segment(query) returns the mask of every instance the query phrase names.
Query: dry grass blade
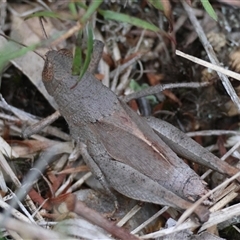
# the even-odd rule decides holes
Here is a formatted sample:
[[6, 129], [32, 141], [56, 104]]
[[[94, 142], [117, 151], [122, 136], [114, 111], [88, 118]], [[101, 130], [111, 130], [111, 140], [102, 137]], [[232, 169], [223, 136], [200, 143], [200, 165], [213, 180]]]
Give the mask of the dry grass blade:
[[21, 184], [17, 177], [10, 166], [9, 165], [7, 161], [1, 152], [0, 153], [0, 163], [1, 167], [10, 177], [12, 181], [15, 185], [15, 186], [19, 188], [20, 186], [21, 188]]
[[215, 64], [213, 64], [198, 58], [182, 52], [178, 50], [175, 51], [176, 55], [180, 56], [198, 64], [206, 67], [221, 73], [233, 78], [240, 81], [240, 74], [237, 73], [227, 69], [225, 69], [222, 67]]
[[140, 225], [135, 229], [132, 231], [131, 232], [132, 234], [136, 234], [138, 232], [142, 229], [146, 227], [149, 223], [158, 217], [170, 208], [166, 206], [164, 207], [155, 214], [150, 218], [146, 221]]
[[81, 187], [84, 182], [93, 175], [91, 174], [93, 173], [89, 172], [87, 173], [81, 178], [70, 187], [67, 191], [67, 193], [73, 192]]
[[10, 146], [1, 136], [0, 139], [0, 151], [6, 156], [10, 158], [15, 158], [19, 157], [18, 155]]
[[[240, 142], [237, 143], [226, 153], [221, 157], [221, 160], [224, 161], [231, 155], [232, 155], [233, 152], [238, 148], [239, 148], [240, 144]], [[203, 179], [205, 179], [211, 172], [212, 174], [212, 170], [210, 169], [204, 173], [201, 177]]]
[[228, 191], [224, 191], [225, 196], [210, 209], [211, 212], [216, 212], [220, 209], [221, 209], [229, 203], [238, 196], [237, 190], [238, 192], [239, 188], [239, 187], [234, 184], [231, 185], [229, 189], [227, 187], [226, 190]]
[[64, 40], [68, 38], [74, 34], [74, 33], [79, 31], [83, 26], [78, 22], [77, 21], [76, 25], [69, 29], [66, 33], [62, 35], [57, 39], [51, 43], [51, 45], [52, 47], [57, 45], [63, 41]]
[[210, 227], [218, 224], [234, 217], [240, 215], [240, 204], [235, 204], [235, 205], [228, 207], [216, 212], [212, 213], [208, 222], [204, 223], [200, 229], [199, 228], [199, 232], [204, 231], [204, 230], [209, 228]]
[[165, 229], [155, 232], [141, 236], [141, 239], [154, 239], [158, 237], [166, 236], [173, 233], [184, 230], [189, 229], [195, 228], [199, 226], [200, 225], [191, 220], [188, 221], [182, 224], [177, 227], [176, 226], [166, 229]]
[[124, 216], [125, 217], [121, 219], [117, 224], [117, 226], [121, 227], [130, 219], [142, 208], [138, 205], [136, 205]]
[[[240, 215], [240, 204], [237, 204], [232, 206], [211, 214], [209, 219], [208, 222], [204, 223], [202, 227], [200, 228], [199, 232], [201, 232], [207, 229], [212, 226], [216, 225], [229, 219], [235, 216]], [[195, 222], [194, 221], [190, 219], [178, 226], [171, 227], [167, 229], [165, 229], [152, 233], [142, 236], [140, 237], [143, 239], [148, 239], [166, 236], [173, 233], [187, 229], [196, 229], [200, 225]]]
[[[11, 212], [12, 215], [19, 220], [29, 223], [35, 223], [35, 222], [31, 217], [31, 220], [22, 213], [15, 209], [12, 209]], [[0, 204], [1, 208], [5, 209], [6, 210], [11, 209], [11, 206], [6, 203], [5, 201], [0, 199]]]

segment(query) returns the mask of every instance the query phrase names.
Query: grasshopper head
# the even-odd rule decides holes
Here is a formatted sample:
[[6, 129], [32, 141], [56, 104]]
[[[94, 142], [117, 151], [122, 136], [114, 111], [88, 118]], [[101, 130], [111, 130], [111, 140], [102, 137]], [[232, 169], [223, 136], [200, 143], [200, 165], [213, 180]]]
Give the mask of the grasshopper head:
[[62, 49], [58, 51], [52, 50], [47, 52], [46, 57], [44, 68], [42, 74], [42, 78], [44, 82], [57, 81], [63, 80], [68, 74], [71, 74], [72, 62], [73, 59], [72, 54], [69, 50], [65, 49]]

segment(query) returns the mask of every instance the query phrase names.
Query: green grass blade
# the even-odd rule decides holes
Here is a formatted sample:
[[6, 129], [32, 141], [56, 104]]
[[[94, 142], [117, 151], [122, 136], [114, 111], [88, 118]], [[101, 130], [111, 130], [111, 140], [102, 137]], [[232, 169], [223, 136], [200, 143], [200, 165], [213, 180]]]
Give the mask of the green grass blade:
[[96, 1], [92, 1], [91, 5], [88, 7], [86, 12], [83, 16], [81, 20], [81, 23], [85, 23], [97, 9], [103, 1], [104, 0], [96, 0], [98, 1], [94, 0]]
[[27, 52], [35, 50], [35, 49], [43, 44], [40, 43], [34, 44], [27, 47], [23, 47], [19, 49], [18, 48], [19, 45], [13, 42], [7, 42], [5, 46], [4, 44], [4, 48], [1, 48], [0, 51], [0, 71], [4, 67], [7, 62], [15, 58], [20, 57], [26, 54]]
[[111, 11], [109, 10], [99, 10], [99, 12], [105, 19], [109, 20], [113, 20], [117, 21], [124, 22], [146, 29], [157, 32], [158, 32], [162, 31], [156, 26], [155, 25], [140, 19], [135, 17], [132, 17], [128, 15]]
[[80, 2], [76, 2], [76, 4], [77, 6], [86, 10], [88, 9], [87, 5], [83, 4], [85, 3]]
[[93, 32], [91, 28], [88, 28], [88, 32], [87, 47], [87, 51], [86, 58], [85, 60], [79, 76], [80, 81], [82, 77], [86, 71], [89, 65], [91, 58], [93, 50]]
[[13, 41], [7, 41], [5, 45], [0, 48], [0, 71], [4, 65], [9, 61], [15, 58], [21, 57], [22, 56], [26, 54], [27, 52], [32, 51], [39, 47], [46, 46], [47, 46], [52, 42], [58, 38], [63, 33], [60, 33], [56, 34], [50, 38], [42, 41], [38, 43], [36, 43], [26, 47], [19, 47], [21, 46], [17, 43]]
[[82, 34], [83, 34], [82, 30], [80, 30], [77, 37], [75, 52], [73, 61], [73, 65], [72, 74], [75, 75], [80, 75], [81, 65], [82, 67], [83, 57], [82, 59], [83, 54], [81, 46]]
[[70, 2], [68, 5], [70, 11], [73, 17], [76, 18], [77, 16], [78, 15], [76, 6], [74, 2]]
[[147, 1], [157, 9], [161, 11], [165, 10], [164, 9], [160, 1], [158, 0], [159, 1], [153, 0], [149, 0]]
[[217, 15], [211, 4], [210, 4], [208, 0], [201, 0], [201, 2], [204, 8], [209, 15], [216, 21], [218, 20]]

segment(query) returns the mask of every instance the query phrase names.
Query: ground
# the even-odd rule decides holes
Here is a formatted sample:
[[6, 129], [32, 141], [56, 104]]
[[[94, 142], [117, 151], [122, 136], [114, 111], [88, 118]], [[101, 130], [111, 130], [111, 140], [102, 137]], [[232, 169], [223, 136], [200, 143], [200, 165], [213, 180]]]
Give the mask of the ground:
[[[105, 195], [99, 192], [100, 184], [90, 177], [91, 174], [80, 157], [74, 162], [69, 162], [68, 158], [73, 148], [67, 124], [62, 116], [46, 130], [24, 139], [21, 133], [28, 126], [54, 113], [58, 106], [48, 94], [43, 86], [41, 76], [44, 63], [44, 56], [50, 46], [55, 49], [66, 48], [73, 52], [81, 45], [85, 57], [88, 53], [87, 48], [91, 39], [87, 37], [86, 28], [92, 26], [94, 38], [101, 40], [106, 45], [95, 77], [120, 97], [160, 84], [167, 86], [166, 90], [130, 101], [129, 106], [143, 116], [154, 116], [172, 124], [219, 157], [229, 152], [226, 162], [238, 167], [239, 155], [238, 150], [230, 154], [229, 150], [239, 142], [239, 87], [238, 80], [230, 76], [224, 78], [212, 70], [201, 65], [198, 60], [193, 62], [175, 54], [177, 50], [238, 73], [240, 69], [239, 38], [240, 22], [238, 1], [222, 0], [210, 2], [218, 21], [213, 19], [199, 1], [165, 1], [161, 1], [164, 12], [157, 9], [153, 1], [131, 1], [99, 1], [100, 5], [95, 1], [79, 1], [75, 3], [67, 1], [43, 2], [30, 4], [23, 1], [1, 2], [1, 25], [0, 48], [2, 58], [0, 62], [1, 72], [1, 93], [3, 98], [1, 102], [1, 165], [3, 172], [1, 187], [2, 202], [0, 207], [5, 209], [4, 202], [10, 204], [8, 197], [25, 181], [34, 183], [26, 199], [22, 200], [24, 207], [14, 206], [19, 212], [22, 221], [31, 221], [31, 217], [25, 217], [26, 211], [30, 214], [37, 212], [33, 219], [48, 229], [54, 228], [48, 222], [62, 222], [72, 219], [75, 223], [65, 223], [71, 226], [87, 226], [78, 221], [72, 208], [74, 204], [68, 202], [72, 195], [76, 196], [98, 213], [110, 216], [114, 209], [114, 203], [107, 200]], [[239, 239], [237, 206], [239, 200], [237, 183], [232, 182], [214, 194], [213, 201], [216, 215], [202, 229], [208, 233], [213, 234], [212, 239]], [[110, 218], [114, 224], [121, 219], [132, 209], [142, 209], [125, 226], [125, 231], [132, 230], [151, 217], [161, 207], [151, 204], [140, 206], [136, 201], [117, 195], [121, 208]], [[156, 218], [153, 223], [136, 233], [142, 235], [155, 232], [162, 228], [167, 228], [158, 236], [163, 236], [170, 226], [166, 227], [170, 220], [178, 221], [180, 215], [175, 209], [165, 210], [160, 217]], [[182, 239], [205, 239], [197, 234], [199, 227], [193, 218], [188, 232], [180, 231]], [[205, 179], [210, 189], [219, 186], [226, 178], [215, 172]], [[47, 163], [42, 164], [42, 170], [38, 170], [39, 180], [29, 178], [29, 170], [38, 162], [45, 159]], [[199, 165], [191, 163], [191, 159], [183, 159], [200, 176], [209, 170]], [[102, 235], [106, 233], [92, 225], [86, 230], [93, 235], [80, 237], [88, 239], [94, 238], [95, 231]], [[38, 43], [33, 52], [29, 47], [28, 54], [22, 54], [20, 43], [29, 46]], [[70, 228], [63, 233], [79, 237], [79, 230]], [[64, 203], [74, 214], [60, 211], [58, 207]], [[18, 238], [11, 232], [3, 232], [3, 237], [10, 235], [13, 239]], [[78, 36], [79, 29], [83, 29], [83, 38]], [[43, 26], [48, 36], [47, 41], [43, 33]], [[194, 24], [199, 24], [203, 31], [199, 33], [199, 28]], [[56, 232], [63, 228], [55, 225]], [[37, 237], [29, 233], [28, 238]], [[193, 83], [198, 84], [194, 87], [188, 87]], [[155, 235], [145, 237], [154, 239]], [[40, 15], [45, 17], [39, 22]], [[39, 16], [31, 16], [37, 12]], [[90, 6], [94, 8], [91, 13]], [[17, 43], [10, 42], [14, 39]], [[206, 239], [211, 239], [207, 234]]]

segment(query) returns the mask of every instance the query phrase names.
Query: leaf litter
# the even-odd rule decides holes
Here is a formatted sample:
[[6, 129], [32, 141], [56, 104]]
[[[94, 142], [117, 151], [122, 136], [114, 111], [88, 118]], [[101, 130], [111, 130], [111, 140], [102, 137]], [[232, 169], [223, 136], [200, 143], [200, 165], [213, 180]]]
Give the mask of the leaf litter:
[[[175, 209], [167, 208], [160, 209], [160, 213], [153, 222], [138, 231], [133, 231], [155, 214], [159, 208], [152, 204], [144, 204], [139, 207], [137, 202], [122, 196], [118, 196], [120, 206], [126, 206], [111, 216], [114, 209], [113, 202], [106, 201], [105, 196], [100, 194], [99, 189], [103, 190], [93, 177], [80, 159], [74, 162], [68, 162], [68, 156], [73, 152], [73, 146], [67, 133], [55, 126], [48, 127], [49, 131], [45, 130], [38, 134], [33, 135], [28, 141], [21, 138], [22, 129], [27, 125], [38, 122], [40, 118], [47, 116], [50, 108], [56, 106], [52, 99], [48, 96], [41, 82], [41, 73], [43, 66], [43, 60], [33, 53], [31, 58], [24, 57], [10, 62], [31, 81], [39, 92], [49, 101], [40, 103], [34, 100], [35, 106], [48, 105], [48, 111], [37, 117], [23, 111], [26, 106], [17, 109], [10, 105], [20, 92], [15, 88], [7, 105], [2, 98], [0, 106], [4, 115], [0, 115], [1, 119], [1, 169], [0, 182], [2, 198], [1, 207], [7, 209], [10, 205], [4, 205], [4, 201], [10, 204], [9, 199], [14, 198], [13, 192], [29, 179], [24, 178], [32, 167], [34, 162], [44, 161], [42, 172], [36, 169], [41, 177], [37, 180], [33, 179], [31, 190], [23, 202], [28, 207], [23, 207], [20, 203], [14, 207], [14, 216], [27, 224], [13, 222], [21, 228], [12, 228], [12, 219], [6, 222], [5, 227], [10, 232], [2, 232], [6, 236], [10, 234], [14, 240], [19, 235], [32, 239], [36, 237], [44, 239], [48, 237], [63, 238], [68, 234], [73, 238], [81, 238], [92, 239], [101, 238], [112, 239], [108, 233], [116, 234], [117, 229], [112, 230], [108, 222], [105, 231], [75, 216], [83, 206], [75, 205], [72, 201], [73, 194], [90, 208], [95, 210], [94, 217], [100, 212], [104, 216], [109, 216], [113, 223], [117, 222], [130, 212], [125, 228], [144, 239], [153, 238], [163, 239], [179, 237], [183, 239], [223, 239], [226, 233], [219, 226], [231, 219], [228, 228], [238, 223], [239, 207], [237, 203], [239, 186], [234, 182], [217, 190], [212, 197], [214, 204], [210, 209], [212, 213], [209, 220], [201, 226], [194, 219], [190, 219], [178, 225], [179, 215]], [[91, 21], [96, 21], [98, 32], [105, 44], [108, 51], [104, 53], [111, 63], [109, 76], [113, 79], [117, 75], [113, 89], [120, 95], [128, 91], [129, 80], [140, 75], [140, 83], [147, 82], [153, 86], [158, 83], [163, 84], [200, 81], [202, 67], [192, 64], [172, 55], [174, 49], [171, 45], [171, 41], [160, 35], [149, 35], [140, 28], [131, 26], [126, 27], [126, 23], [121, 21], [115, 26], [113, 19], [104, 20], [96, 14]], [[214, 76], [213, 84], [208, 87], [215, 94], [210, 94], [205, 88], [188, 90], [183, 88], [168, 90], [163, 99], [151, 106], [153, 116], [158, 116], [173, 124], [185, 132], [205, 130], [211, 135], [211, 131], [216, 129], [237, 130], [238, 121], [229, 115], [226, 103], [229, 99], [225, 93], [224, 88]], [[11, 19], [5, 19], [10, 26], [7, 32], [11, 32], [11, 37], [27, 45], [43, 40], [42, 33], [34, 31], [39, 27], [39, 21], [26, 20], [33, 24], [16, 26], [24, 14], [34, 7], [21, 3], [12, 5], [7, 3]], [[193, 40], [189, 41], [189, 34], [195, 34], [194, 29], [188, 21], [184, 19], [174, 34], [177, 44], [177, 48], [192, 55], [208, 61], [205, 53], [199, 51], [200, 45], [197, 34]], [[143, 19], [156, 24], [159, 19], [162, 29], [167, 29], [168, 25], [163, 15], [142, 0], [141, 10], [137, 10], [134, 1], [124, 6], [120, 3], [105, 3], [105, 8], [132, 11], [137, 11], [137, 16]], [[132, 53], [132, 49], [140, 42], [149, 41], [147, 37], [154, 42], [148, 49], [139, 43], [138, 53], [133, 54], [144, 53], [142, 57], [136, 60], [128, 66], [128, 72], [119, 71], [119, 60], [123, 65]], [[55, 19], [48, 20], [46, 24], [47, 32], [51, 34], [55, 31], [67, 30], [75, 25], [73, 20], [60, 21]], [[238, 48], [234, 39], [237, 27], [233, 27], [232, 19], [225, 18], [225, 25], [215, 24], [214, 31], [223, 34], [223, 30], [229, 22], [232, 28], [226, 37], [233, 50]], [[230, 64], [222, 56], [229, 56], [227, 46], [222, 43], [220, 47], [222, 52], [217, 55], [220, 61], [237, 69], [237, 60], [230, 56]], [[175, 0], [170, 8], [174, 13], [173, 27], [179, 18], [186, 14], [182, 5]], [[12, 66], [6, 65], [1, 79], [11, 85], [9, 76], [13, 76], [15, 71]], [[206, 146], [215, 143], [215, 154], [219, 154], [216, 146], [218, 138], [214, 137], [201, 137], [200, 141]], [[49, 6], [53, 11], [60, 7], [59, 13], [68, 12], [67, 2], [53, 4]], [[201, 21], [208, 14], [198, 5], [193, 3], [191, 7], [201, 15], [197, 21]], [[75, 45], [72, 38], [61, 42], [70, 49]], [[221, 5], [225, 12], [236, 14], [231, 6]], [[231, 148], [236, 148], [232, 153], [236, 159], [237, 153], [237, 141], [231, 141]], [[222, 18], [224, 13], [214, 3], [213, 8]], [[35, 231], [32, 222], [37, 222], [39, 226], [44, 226]], [[211, 175], [206, 178], [206, 182], [211, 186], [212, 182]], [[197, 168], [199, 175], [203, 174], [207, 169]], [[204, 29], [207, 35], [207, 26], [215, 20], [209, 20]], [[3, 86], [0, 93], [6, 98]], [[220, 178], [220, 182], [214, 184], [218, 186], [225, 180]], [[238, 109], [237, 102], [229, 101]], [[79, 235], [81, 229], [88, 235]], [[56, 232], [49, 230], [51, 223]], [[117, 26], [119, 30], [113, 32], [112, 28]], [[1, 36], [1, 46], [6, 42]], [[167, 225], [170, 220], [174, 222], [172, 226]], [[105, 72], [100, 65], [99, 73]], [[108, 83], [113, 84], [112, 79], [107, 79]], [[226, 131], [226, 142], [230, 138]], [[63, 211], [59, 209], [58, 205], [63, 205]], [[118, 57], [114, 56], [117, 48]], [[234, 80], [230, 83], [235, 87]], [[235, 117], [239, 112], [235, 110]], [[171, 13], [168, 8], [168, 17]], [[147, 99], [142, 100], [149, 104]], [[74, 188], [74, 184], [80, 181]], [[15, 37], [20, 34], [21, 38]], [[44, 228], [48, 228], [46, 233]], [[72, 211], [76, 213], [71, 215]]]

